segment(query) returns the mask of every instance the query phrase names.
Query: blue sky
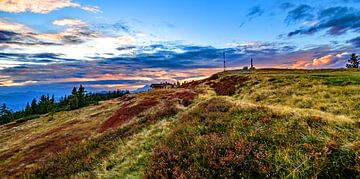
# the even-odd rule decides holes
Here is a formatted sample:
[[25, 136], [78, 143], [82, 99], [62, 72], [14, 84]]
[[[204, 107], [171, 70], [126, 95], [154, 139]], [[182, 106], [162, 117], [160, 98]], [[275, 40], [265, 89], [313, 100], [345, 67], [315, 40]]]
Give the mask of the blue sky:
[[[226, 51], [229, 68], [239, 68], [249, 65], [249, 59], [254, 58], [256, 67], [296, 68], [343, 68], [350, 53], [359, 53], [360, 45], [360, 0], [330, 0], [324, 1], [302, 0], [267, 0], [195, 0], [100, 0], [1, 0], [0, 7], [0, 95], [31, 91], [36, 93], [41, 92], [63, 94], [74, 85], [85, 84], [89, 90], [98, 91], [112, 89], [135, 89], [155, 82], [197, 79], [222, 70], [222, 52]], [[0, 97], [0, 103], [8, 100]]]

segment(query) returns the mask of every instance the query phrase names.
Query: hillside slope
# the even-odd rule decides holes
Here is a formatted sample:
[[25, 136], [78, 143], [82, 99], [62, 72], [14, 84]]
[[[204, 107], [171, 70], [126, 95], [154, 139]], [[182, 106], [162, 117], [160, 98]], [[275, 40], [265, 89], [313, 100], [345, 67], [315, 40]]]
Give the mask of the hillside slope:
[[96, 106], [87, 107], [79, 110], [56, 113], [51, 121], [47, 115], [22, 123], [11, 123], [0, 127], [0, 177], [22, 176], [49, 177], [109, 178], [113, 177], [130, 178], [154, 178], [163, 177], [168, 178], [211, 177], [292, 177], [299, 178], [316, 176], [321, 177], [344, 177], [355, 178], [360, 176], [360, 70], [288, 70], [262, 69], [251, 71], [232, 71], [216, 74], [206, 79], [187, 83], [178, 89], [158, 90], [128, 95], [115, 100], [105, 101]]

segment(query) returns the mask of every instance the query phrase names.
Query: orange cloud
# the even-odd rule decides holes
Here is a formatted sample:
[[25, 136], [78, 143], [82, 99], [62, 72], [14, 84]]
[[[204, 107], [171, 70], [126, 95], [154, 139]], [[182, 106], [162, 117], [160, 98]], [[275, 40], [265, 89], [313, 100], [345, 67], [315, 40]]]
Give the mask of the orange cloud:
[[318, 68], [325, 67], [328, 65], [330, 65], [336, 63], [339, 59], [343, 59], [345, 57], [343, 56], [350, 54], [347, 52], [343, 52], [345, 53], [342, 53], [334, 55], [331, 54], [323, 56], [324, 57], [317, 58], [310, 60], [299, 60], [295, 61], [295, 63], [290, 66], [293, 68]]
[[292, 66], [292, 68], [305, 68], [309, 66], [309, 62], [304, 60], [299, 60], [295, 62]]
[[[0, 18], [0, 30], [9, 31], [13, 31], [19, 33], [29, 33], [33, 31], [32, 29], [22, 24], [14, 22], [11, 22], [6, 19], [2, 18]], [[1, 4], [0, 2], [0, 6], [1, 8]]]
[[312, 60], [312, 65], [316, 67], [327, 65], [331, 63], [332, 63], [333, 59], [333, 56], [331, 55], [327, 55], [320, 58], [317, 58]]
[[79, 19], [72, 19], [66, 18], [68, 19], [59, 19], [52, 22], [54, 25], [61, 26], [87, 26], [87, 23]]
[[37, 83], [37, 81], [30, 81], [20, 82], [16, 82], [12, 80], [0, 80], [0, 86], [23, 86], [31, 84]]
[[82, 6], [78, 3], [74, 2], [71, 1], [73, 0], [1, 0], [0, 3], [0, 11], [10, 12], [14, 13], [29, 12], [44, 14], [46, 14], [52, 11], [60, 9], [67, 7], [75, 7], [80, 8], [87, 11], [96, 13], [101, 12], [99, 8], [95, 6]]

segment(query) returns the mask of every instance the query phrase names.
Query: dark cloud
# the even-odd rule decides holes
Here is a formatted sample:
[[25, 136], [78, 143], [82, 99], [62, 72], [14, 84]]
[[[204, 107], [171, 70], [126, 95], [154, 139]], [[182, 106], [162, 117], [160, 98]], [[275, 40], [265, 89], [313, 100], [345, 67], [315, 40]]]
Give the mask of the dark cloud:
[[83, 28], [78, 28], [72, 29], [63, 33], [62, 38], [62, 42], [65, 44], [79, 44], [83, 43], [92, 38], [96, 38], [98, 35], [98, 33], [94, 31], [87, 28], [81, 27]]
[[164, 21], [166, 22], [164, 22], [161, 24], [160, 25], [160, 26], [172, 29], [176, 28], [176, 25], [172, 23], [168, 22]]
[[251, 18], [258, 17], [256, 16], [260, 16], [266, 11], [260, 6], [255, 6], [249, 9], [247, 15], [246, 13], [246, 17]]
[[351, 45], [355, 46], [353, 47], [360, 48], [360, 37], [358, 37], [353, 39], [352, 39], [346, 42], [353, 44]]
[[138, 47], [134, 46], [125, 46], [121, 47], [115, 48], [120, 51], [129, 50], [135, 49]]
[[340, 0], [343, 2], [348, 3], [352, 3], [350, 2], [355, 3], [359, 3], [360, 1], [360, 0]]
[[43, 63], [65, 62], [75, 62], [80, 60], [74, 59], [62, 58], [61, 55], [63, 54], [45, 53], [32, 54], [20, 53], [0, 53], [0, 60], [3, 59], [5, 60], [10, 59], [14, 61], [21, 62]]
[[126, 23], [122, 22], [118, 22], [114, 24], [113, 23], [112, 28], [117, 31], [122, 31], [127, 33], [131, 33], [132, 31], [131, 29]]
[[35, 37], [36, 34], [27, 32], [28, 33], [19, 33], [11, 31], [1, 30], [0, 31], [0, 44], [11, 44], [30, 45], [57, 45], [57, 44], [49, 42], [45, 42], [40, 40]]
[[284, 2], [286, 3], [282, 3], [279, 7], [283, 10], [287, 10], [295, 6], [295, 5], [292, 4], [288, 2]]
[[349, 31], [360, 32], [360, 11], [356, 9], [347, 7], [333, 7], [327, 8], [322, 10], [318, 12], [316, 17], [314, 19], [317, 23], [310, 27], [303, 27], [291, 32], [286, 35], [290, 37], [297, 35], [311, 35], [320, 31], [326, 30], [328, 35], [335, 36], [341, 35]]
[[304, 5], [300, 5], [288, 12], [288, 14], [285, 20], [286, 23], [289, 24], [298, 22], [302, 20], [310, 20], [315, 17], [314, 16], [312, 13], [313, 12], [313, 8], [311, 6], [303, 4]]
[[[154, 68], [177, 69], [182, 69], [203, 68], [214, 67], [214, 63], [208, 63], [206, 62], [217, 61], [221, 58], [221, 50], [212, 47], [192, 46], [179, 46], [175, 48], [180, 48], [186, 52], [178, 53], [172, 50], [173, 46], [168, 48], [161, 44], [156, 44], [144, 47], [140, 50], [136, 57], [119, 57], [109, 58], [99, 62], [98, 64], [140, 64], [144, 67], [149, 68]], [[145, 53], [148, 51], [150, 53]]]
[[7, 42], [13, 40], [13, 39], [17, 39], [19, 35], [17, 33], [10, 31], [0, 30], [0, 42]]

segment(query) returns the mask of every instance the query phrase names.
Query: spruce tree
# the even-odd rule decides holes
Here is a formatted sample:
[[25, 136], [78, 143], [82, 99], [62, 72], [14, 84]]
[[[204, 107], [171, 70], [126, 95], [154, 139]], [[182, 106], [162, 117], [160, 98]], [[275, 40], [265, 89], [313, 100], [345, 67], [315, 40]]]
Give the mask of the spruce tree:
[[38, 111], [38, 107], [36, 99], [34, 98], [31, 103], [31, 108], [32, 114], [30, 115], [38, 114], [39, 112]]
[[0, 108], [0, 116], [2, 116], [6, 115], [7, 111], [7, 108], [5, 103], [3, 103]]
[[26, 116], [31, 115], [32, 112], [31, 109], [29, 102], [28, 104], [27, 102], [25, 110], [25, 114]]
[[75, 96], [77, 95], [77, 88], [75, 86], [72, 91], [72, 95]]
[[348, 61], [348, 65], [347, 63], [346, 66], [348, 68], [359, 68], [360, 59], [359, 58], [355, 53], [353, 53]]
[[79, 88], [78, 87], [78, 92], [77, 94], [79, 103], [79, 107], [84, 107], [86, 105], [84, 97], [85, 97], [85, 89], [81, 84]]

